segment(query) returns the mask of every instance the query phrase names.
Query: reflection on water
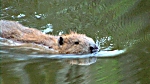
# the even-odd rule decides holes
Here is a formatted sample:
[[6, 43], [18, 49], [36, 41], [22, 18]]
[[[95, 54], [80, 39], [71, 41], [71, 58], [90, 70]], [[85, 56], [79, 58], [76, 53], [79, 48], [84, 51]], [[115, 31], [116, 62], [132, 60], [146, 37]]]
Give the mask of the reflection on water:
[[148, 0], [88, 0], [90, 1], [84, 0], [43, 0], [42, 2], [39, 0], [2, 0], [1, 3], [1, 19], [13, 20], [18, 21], [24, 25], [37, 28], [43, 32], [52, 34], [57, 35], [62, 32], [62, 33], [66, 33], [70, 30], [76, 31], [79, 33], [83, 33], [97, 41], [101, 48], [101, 52], [96, 53], [92, 54], [80, 55], [56, 55], [45, 53], [43, 53], [44, 49], [41, 51], [35, 49], [31, 49], [23, 47], [3, 46], [0, 45], [0, 53], [1, 65], [0, 63], [1, 71], [0, 69], [1, 77], [1, 84], [65, 84], [150, 84], [150, 72], [149, 74], [150, 66], [150, 27], [150, 1]]
[[66, 60], [69, 64], [76, 65], [74, 64], [79, 65], [89, 65], [95, 63], [97, 59], [96, 57], [91, 57], [93, 58], [86, 58], [72, 59], [68, 59]]

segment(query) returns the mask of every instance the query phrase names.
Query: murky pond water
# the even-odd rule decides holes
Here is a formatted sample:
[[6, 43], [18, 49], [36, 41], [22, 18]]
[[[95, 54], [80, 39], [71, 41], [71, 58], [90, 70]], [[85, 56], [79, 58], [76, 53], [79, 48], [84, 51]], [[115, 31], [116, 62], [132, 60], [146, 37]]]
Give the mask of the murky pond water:
[[44, 32], [49, 34], [58, 35], [62, 33], [67, 33], [71, 30], [86, 34], [88, 36], [93, 38], [101, 48], [101, 52], [91, 54], [81, 55], [56, 55], [44, 53], [39, 51], [28, 48], [17, 47], [11, 46], [6, 46], [0, 45], [0, 57], [1, 61], [0, 68], [1, 66], [0, 74], [1, 72], [0, 78], [1, 84], [150, 84], [150, 0], [41, 0], [1, 0], [1, 19], [18, 21], [22, 24], [29, 27], [33, 27], [38, 29]]

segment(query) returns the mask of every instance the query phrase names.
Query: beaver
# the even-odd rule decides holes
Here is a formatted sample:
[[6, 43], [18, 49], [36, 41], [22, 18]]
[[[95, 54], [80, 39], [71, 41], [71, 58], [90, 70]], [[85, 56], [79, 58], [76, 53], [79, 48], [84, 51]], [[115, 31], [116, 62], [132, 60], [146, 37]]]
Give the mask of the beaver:
[[92, 38], [88, 37], [84, 34], [79, 34], [75, 32], [70, 32], [70, 34], [68, 34], [57, 36], [46, 34], [42, 33], [41, 31], [34, 28], [32, 28], [26, 27], [15, 21], [4, 20], [0, 20], [0, 37], [8, 39], [10, 39], [15, 42], [28, 43], [40, 44], [41, 45], [48, 46], [49, 49], [53, 49], [55, 50], [57, 54], [81, 54], [97, 52], [98, 50], [98, 46], [97, 46]]

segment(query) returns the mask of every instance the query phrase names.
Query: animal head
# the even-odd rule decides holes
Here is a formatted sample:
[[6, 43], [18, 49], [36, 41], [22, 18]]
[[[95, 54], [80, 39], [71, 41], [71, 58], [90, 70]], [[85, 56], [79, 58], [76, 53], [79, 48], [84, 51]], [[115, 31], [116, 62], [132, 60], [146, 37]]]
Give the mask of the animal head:
[[59, 47], [59, 53], [63, 53], [67, 54], [71, 53], [72, 54], [79, 54], [88, 53], [92, 53], [98, 51], [98, 48], [92, 38], [88, 37], [87, 36], [83, 34], [78, 34], [73, 32], [69, 33], [71, 34], [65, 35], [60, 36], [58, 41]]

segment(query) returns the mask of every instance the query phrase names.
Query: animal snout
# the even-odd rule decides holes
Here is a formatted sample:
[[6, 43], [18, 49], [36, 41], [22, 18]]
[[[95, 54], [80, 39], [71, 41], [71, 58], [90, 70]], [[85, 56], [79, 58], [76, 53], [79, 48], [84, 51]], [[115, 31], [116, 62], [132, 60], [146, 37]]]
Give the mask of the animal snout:
[[91, 53], [96, 52], [97, 52], [99, 48], [98, 49], [98, 45], [97, 47], [94, 43], [94, 45], [90, 45], [90, 49]]

